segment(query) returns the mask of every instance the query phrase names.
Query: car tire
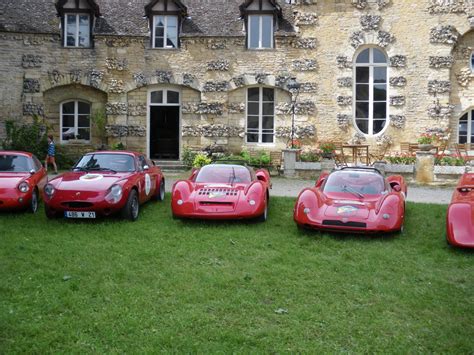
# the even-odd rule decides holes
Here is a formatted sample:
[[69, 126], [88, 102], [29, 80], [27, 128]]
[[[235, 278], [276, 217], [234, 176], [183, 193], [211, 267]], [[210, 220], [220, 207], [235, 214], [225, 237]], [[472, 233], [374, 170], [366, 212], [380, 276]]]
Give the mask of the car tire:
[[56, 212], [51, 210], [48, 206], [45, 205], [45, 213], [47, 218], [49, 219], [53, 219], [57, 217], [57, 213]]
[[29, 207], [28, 206], [28, 211], [33, 214], [37, 212], [39, 205], [39, 201], [38, 192], [35, 188], [32, 193], [32, 195]]
[[268, 205], [269, 204], [265, 203], [265, 208], [263, 214], [258, 217], [257, 218], [257, 222], [265, 222], [268, 218]]
[[140, 206], [139, 205], [138, 195], [136, 190], [132, 189], [129, 194], [128, 197], [126, 204], [122, 210], [122, 217], [131, 221], [135, 221], [138, 219], [139, 211]]
[[165, 181], [163, 178], [160, 182], [160, 184], [157, 192], [155, 196], [156, 200], [159, 201], [163, 201], [165, 198]]

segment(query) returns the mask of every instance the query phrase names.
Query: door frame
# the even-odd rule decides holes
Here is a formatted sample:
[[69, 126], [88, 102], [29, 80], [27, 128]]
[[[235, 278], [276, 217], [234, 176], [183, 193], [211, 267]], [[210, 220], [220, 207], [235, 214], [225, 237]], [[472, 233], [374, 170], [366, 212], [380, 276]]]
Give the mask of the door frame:
[[[147, 128], [146, 137], [147, 141], [146, 156], [150, 159], [152, 159], [150, 155], [150, 143], [151, 127], [150, 123], [151, 119], [151, 106], [171, 106], [178, 107], [178, 118], [179, 122], [178, 135], [179, 135], [178, 140], [179, 140], [178, 147], [178, 154], [179, 160], [181, 159], [182, 143], [182, 112], [181, 108], [182, 98], [182, 90], [177, 86], [168, 85], [164, 86], [155, 86], [147, 89]], [[161, 91], [166, 94], [166, 95], [163, 95], [163, 103], [155, 104], [151, 104], [151, 93], [157, 91]], [[179, 93], [179, 102], [170, 104], [166, 102], [165, 97], [167, 98], [167, 91], [174, 91]]]

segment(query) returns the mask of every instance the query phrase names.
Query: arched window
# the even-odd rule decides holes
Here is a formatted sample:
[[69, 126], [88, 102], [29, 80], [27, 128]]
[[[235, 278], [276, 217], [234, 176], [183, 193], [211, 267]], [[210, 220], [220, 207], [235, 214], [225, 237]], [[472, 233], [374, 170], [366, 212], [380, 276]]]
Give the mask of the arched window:
[[474, 110], [471, 110], [467, 112], [459, 119], [458, 130], [458, 143], [462, 144], [467, 143], [474, 143], [474, 119], [473, 121]]
[[367, 48], [358, 54], [355, 61], [355, 83], [354, 87], [355, 93], [354, 107], [355, 113], [355, 123], [358, 130], [367, 135], [375, 135], [381, 132], [386, 125], [388, 115], [387, 92], [388, 73], [387, 72], [387, 57], [382, 51], [376, 48]]
[[89, 103], [81, 101], [69, 101], [61, 104], [61, 141], [64, 142], [74, 139], [80, 139], [89, 142], [90, 140], [90, 120], [91, 106]]

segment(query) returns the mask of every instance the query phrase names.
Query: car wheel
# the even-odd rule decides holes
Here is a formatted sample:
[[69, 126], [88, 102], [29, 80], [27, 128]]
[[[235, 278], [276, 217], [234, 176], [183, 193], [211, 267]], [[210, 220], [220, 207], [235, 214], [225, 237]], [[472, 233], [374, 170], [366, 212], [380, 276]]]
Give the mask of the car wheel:
[[53, 219], [57, 217], [57, 213], [56, 212], [51, 210], [48, 206], [45, 206], [45, 213], [48, 219]]
[[159, 189], [156, 195], [156, 200], [161, 201], [163, 201], [165, 198], [165, 181], [162, 179], [160, 183]]
[[36, 189], [34, 189], [32, 193], [31, 201], [28, 210], [32, 213], [36, 213], [38, 209], [39, 203], [38, 198], [38, 194]]
[[268, 216], [268, 205], [266, 202], [264, 211], [257, 219], [258, 222], [265, 222], [267, 220]]
[[126, 205], [124, 207], [122, 211], [122, 217], [131, 221], [135, 221], [138, 219], [139, 211], [139, 202], [137, 193], [135, 189], [132, 189], [129, 194]]

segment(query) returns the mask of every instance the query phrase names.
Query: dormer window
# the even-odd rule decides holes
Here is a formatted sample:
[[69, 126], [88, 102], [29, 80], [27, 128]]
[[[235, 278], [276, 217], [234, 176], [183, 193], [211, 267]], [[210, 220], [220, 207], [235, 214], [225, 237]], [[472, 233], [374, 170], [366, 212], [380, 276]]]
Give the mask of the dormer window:
[[172, 49], [179, 47], [179, 32], [181, 21], [187, 14], [187, 9], [179, 0], [152, 0], [145, 8], [146, 16], [149, 18], [151, 31], [151, 48]]
[[281, 8], [275, 0], [246, 0], [240, 7], [241, 16], [245, 21], [247, 36], [247, 48], [252, 49], [270, 49], [274, 48], [274, 34], [275, 28], [278, 22], [278, 18], [282, 17], [282, 12]]
[[58, 12], [58, 16], [61, 17], [62, 39], [63, 47], [76, 48], [90, 48], [92, 45], [92, 32], [94, 16], [99, 17], [100, 13], [98, 5], [92, 0], [84, 0], [80, 1], [76, 0], [58, 0], [56, 3], [56, 8]]

